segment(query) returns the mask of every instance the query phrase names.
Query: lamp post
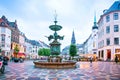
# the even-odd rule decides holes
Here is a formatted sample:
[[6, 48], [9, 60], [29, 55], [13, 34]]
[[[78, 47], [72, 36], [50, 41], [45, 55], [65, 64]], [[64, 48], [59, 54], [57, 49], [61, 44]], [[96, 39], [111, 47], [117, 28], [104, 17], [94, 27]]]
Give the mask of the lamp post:
[[0, 46], [0, 55], [2, 55], [2, 54], [1, 51], [2, 53], [1, 45]]

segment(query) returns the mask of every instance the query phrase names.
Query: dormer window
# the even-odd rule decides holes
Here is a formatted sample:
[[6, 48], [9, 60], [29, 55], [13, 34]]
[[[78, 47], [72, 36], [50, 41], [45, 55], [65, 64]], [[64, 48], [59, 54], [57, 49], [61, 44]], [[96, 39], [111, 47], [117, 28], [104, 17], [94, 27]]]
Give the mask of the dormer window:
[[120, 4], [119, 2], [118, 9], [120, 9]]
[[5, 23], [3, 22], [0, 24], [3, 26], [5, 26]]

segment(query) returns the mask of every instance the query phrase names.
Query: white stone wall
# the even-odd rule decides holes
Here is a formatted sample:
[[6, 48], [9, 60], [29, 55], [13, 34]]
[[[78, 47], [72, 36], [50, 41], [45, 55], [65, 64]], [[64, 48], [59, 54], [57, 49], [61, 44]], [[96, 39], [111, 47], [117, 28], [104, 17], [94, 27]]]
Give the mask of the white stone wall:
[[20, 50], [19, 52], [20, 52], [24, 53], [25, 51], [25, 39], [24, 35], [20, 34], [19, 37]]
[[[5, 47], [3, 47], [0, 45], [2, 49], [3, 50], [5, 51], [5, 55], [8, 56], [10, 56], [11, 44], [11, 30], [10, 29], [6, 27], [1, 27], [0, 25], [0, 43], [1, 45], [1, 34], [4, 34], [5, 36]], [[1, 29], [4, 28], [5, 30], [5, 32], [2, 32]]]
[[[101, 45], [99, 44], [101, 41], [105, 41], [104, 42], [102, 47], [98, 47], [98, 52], [99, 51], [104, 50], [104, 55], [103, 60], [107, 60], [107, 49], [110, 49], [111, 51], [111, 60], [114, 60], [115, 49], [118, 48], [120, 48], [120, 11], [114, 11], [116, 12], [112, 12], [106, 15], [103, 15], [103, 17], [101, 17], [99, 23], [98, 22], [99, 28], [98, 35], [99, 33], [98, 39], [98, 43], [99, 45], [97, 46]], [[119, 13], [119, 19], [118, 20], [114, 20], [113, 18], [113, 14], [115, 13]], [[114, 45], [114, 39], [115, 37], [119, 37], [119, 45]], [[118, 25], [119, 27], [119, 32], [114, 32], [114, 25]], [[110, 26], [110, 32], [108, 35], [106, 32], [106, 26]], [[110, 38], [110, 45], [108, 45], [110, 46], [106, 45], [106, 39], [109, 38]], [[109, 15], [110, 15], [110, 21], [108, 22], [106, 22], [106, 16]]]

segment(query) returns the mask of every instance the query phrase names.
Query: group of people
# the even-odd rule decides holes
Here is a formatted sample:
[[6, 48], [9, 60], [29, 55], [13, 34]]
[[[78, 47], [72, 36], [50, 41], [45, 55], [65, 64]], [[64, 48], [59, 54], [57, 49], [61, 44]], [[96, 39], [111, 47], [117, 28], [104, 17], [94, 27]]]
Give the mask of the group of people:
[[5, 56], [0, 55], [0, 60], [1, 62], [2, 60], [4, 65], [8, 65], [8, 62], [9, 58]]
[[[18, 59], [18, 62], [24, 62], [24, 58], [20, 57], [16, 59]], [[11, 55], [10, 62], [13, 62], [16, 58], [12, 56]]]
[[[115, 62], [118, 63], [119, 61], [119, 60], [118, 56], [115, 56]], [[93, 60], [93, 59], [91, 56], [89, 60], [90, 62], [91, 64]]]

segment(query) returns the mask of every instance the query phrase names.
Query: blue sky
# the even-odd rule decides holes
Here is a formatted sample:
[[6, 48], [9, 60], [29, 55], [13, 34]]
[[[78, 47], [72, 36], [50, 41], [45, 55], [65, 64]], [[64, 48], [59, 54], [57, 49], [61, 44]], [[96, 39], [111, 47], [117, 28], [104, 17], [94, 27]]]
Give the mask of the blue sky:
[[50, 43], [46, 37], [44, 36], [48, 36], [54, 32], [49, 29], [50, 24], [51, 25], [55, 23], [53, 23], [54, 19], [54, 15], [55, 11], [56, 10], [58, 17], [57, 16], [58, 24], [61, 25], [63, 27], [61, 31], [57, 32], [62, 36], [63, 35], [65, 36], [63, 41], [59, 41], [62, 43], [62, 48], [65, 46], [69, 45], [71, 42], [72, 31], [74, 30], [75, 32], [76, 42], [80, 44], [84, 42], [89, 36], [90, 35], [93, 24], [94, 18], [94, 14], [96, 11], [96, 15], [97, 21], [103, 13], [104, 8], [105, 9], [107, 9], [117, 0], [1, 0], [0, 3], [0, 16], [5, 15], [8, 19], [9, 21], [13, 21], [17, 20], [17, 23], [20, 30], [21, 31], [30, 39], [39, 40], [43, 41], [48, 44]]

